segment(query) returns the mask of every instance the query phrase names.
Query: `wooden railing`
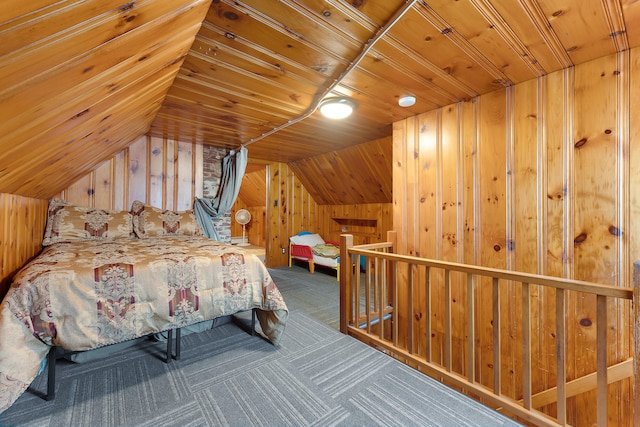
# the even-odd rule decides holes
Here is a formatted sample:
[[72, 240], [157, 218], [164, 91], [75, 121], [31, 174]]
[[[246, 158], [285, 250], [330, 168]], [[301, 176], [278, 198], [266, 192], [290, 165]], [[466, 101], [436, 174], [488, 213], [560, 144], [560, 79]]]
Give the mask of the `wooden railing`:
[[[388, 242], [355, 246], [351, 235], [341, 235], [340, 330], [384, 351], [412, 366], [459, 389], [500, 410], [530, 424], [542, 426], [567, 425], [567, 398], [595, 388], [598, 426], [607, 426], [607, 384], [630, 377], [634, 395], [629, 407], [630, 419], [634, 426], [640, 427], [640, 409], [633, 411], [640, 403], [639, 363], [632, 358], [609, 366], [607, 359], [607, 301], [632, 301], [640, 296], [640, 267], [636, 266], [634, 274], [635, 289], [625, 288], [482, 267], [431, 260], [394, 253], [395, 232], [388, 232]], [[596, 372], [567, 382], [567, 309], [566, 299], [569, 292], [596, 296]], [[555, 290], [555, 346], [556, 358], [555, 387], [533, 394], [532, 369], [532, 322], [531, 297], [533, 285]], [[521, 376], [522, 389], [514, 396], [505, 396], [501, 391], [501, 295], [505, 285], [519, 288], [521, 311], [521, 371], [513, 374]], [[493, 376], [491, 381], [478, 382], [476, 372], [476, 354], [479, 349], [476, 340], [477, 291], [483, 286], [491, 287], [490, 301], [481, 301], [482, 306], [490, 304], [492, 316]], [[466, 278], [466, 346], [464, 367], [457, 372], [452, 369], [452, 274]], [[432, 309], [431, 295], [436, 289], [444, 295], [443, 321], [444, 339], [439, 343], [437, 362], [432, 356], [434, 330], [430, 313]], [[419, 303], [425, 305], [427, 314], [420, 319], [422, 332], [414, 331], [416, 313], [414, 309]], [[640, 353], [638, 320], [634, 321], [635, 354]], [[553, 414], [547, 414], [535, 408], [555, 403]], [[425, 301], [414, 301], [413, 295], [419, 286]], [[633, 319], [639, 319], [640, 309], [634, 304]], [[365, 257], [365, 273], [360, 273], [361, 257]]]

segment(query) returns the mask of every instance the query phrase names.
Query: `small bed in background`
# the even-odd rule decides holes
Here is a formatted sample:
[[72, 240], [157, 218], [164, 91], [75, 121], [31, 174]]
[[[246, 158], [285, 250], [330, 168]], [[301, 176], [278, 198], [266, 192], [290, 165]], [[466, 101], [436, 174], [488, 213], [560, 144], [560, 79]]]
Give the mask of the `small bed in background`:
[[256, 257], [235, 246], [224, 244], [204, 237], [192, 211], [178, 212], [162, 210], [135, 201], [131, 211], [110, 211], [80, 207], [54, 198], [50, 203], [42, 253], [30, 262], [17, 274], [0, 308], [0, 413], [8, 408], [27, 388], [42, 368], [48, 353], [55, 346], [71, 351], [82, 351], [100, 348], [155, 333], [176, 329], [248, 310], [255, 310], [263, 335], [274, 344], [278, 343], [285, 327], [288, 311], [285, 302], [263, 263]]
[[336, 270], [337, 281], [339, 280], [340, 256], [339, 243], [330, 241], [325, 241], [320, 235], [305, 231], [303, 231], [294, 236], [290, 237], [289, 254], [289, 267], [293, 266], [293, 260], [300, 260], [308, 263], [310, 273], [314, 273], [315, 269], [315, 265], [318, 265]]

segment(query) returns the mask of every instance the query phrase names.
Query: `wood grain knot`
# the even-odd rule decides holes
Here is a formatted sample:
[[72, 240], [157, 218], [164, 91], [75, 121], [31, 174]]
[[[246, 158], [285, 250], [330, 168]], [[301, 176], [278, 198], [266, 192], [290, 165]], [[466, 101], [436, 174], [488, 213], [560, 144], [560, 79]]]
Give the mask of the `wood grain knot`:
[[584, 327], [588, 327], [592, 325], [592, 321], [588, 318], [584, 318], [579, 321], [580, 325]]
[[582, 233], [575, 237], [574, 240], [574, 244], [578, 245], [579, 244], [583, 243], [587, 238], [587, 234], [586, 233]]
[[134, 8], [135, 2], [130, 2], [121, 6], [119, 9], [121, 12], [125, 12], [130, 10]]
[[587, 142], [587, 138], [583, 138], [581, 139], [575, 143], [575, 148], [580, 148], [586, 144]]
[[608, 229], [609, 233], [614, 236], [621, 236], [622, 234], [621, 230], [619, 228], [612, 225]]
[[86, 109], [84, 110], [79, 113], [77, 113], [75, 117], [80, 117], [88, 113], [89, 111], [89, 109]]
[[227, 11], [223, 14], [225, 18], [230, 20], [235, 21], [239, 19], [239, 16], [235, 13], [231, 11]]
[[496, 244], [497, 245], [494, 245], [493, 249], [497, 252], [498, 252], [502, 249], [500, 245]]

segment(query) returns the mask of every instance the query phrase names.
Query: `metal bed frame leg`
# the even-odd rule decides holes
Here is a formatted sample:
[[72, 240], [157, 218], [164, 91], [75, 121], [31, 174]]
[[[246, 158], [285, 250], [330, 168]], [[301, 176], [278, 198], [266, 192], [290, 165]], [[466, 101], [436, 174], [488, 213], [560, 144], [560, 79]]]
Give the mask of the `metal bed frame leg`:
[[181, 328], [177, 328], [176, 331], [176, 351], [175, 360], [179, 360], [180, 359], [181, 345]]
[[[45, 400], [50, 401], [55, 399], [56, 360], [58, 351], [56, 346], [52, 346], [47, 355], [47, 385], [46, 394], [44, 397]], [[181, 351], [181, 329], [176, 327], [176, 352], [174, 357], [173, 354], [173, 329], [168, 330], [168, 335], [166, 353], [166, 362], [169, 363], [172, 359], [179, 360]], [[252, 317], [252, 328], [255, 321]]]
[[173, 329], [169, 329], [167, 334], [167, 338], [166, 359], [166, 363], [169, 363], [172, 359], [172, 351], [173, 333]]
[[252, 310], [251, 323], [251, 336], [254, 336], [255, 334], [256, 313], [256, 308], [253, 308]]
[[55, 387], [56, 353], [56, 348], [54, 345], [50, 350], [47, 356], [47, 371], [48, 375], [47, 380], [47, 392], [45, 398], [45, 400], [49, 401], [55, 399]]

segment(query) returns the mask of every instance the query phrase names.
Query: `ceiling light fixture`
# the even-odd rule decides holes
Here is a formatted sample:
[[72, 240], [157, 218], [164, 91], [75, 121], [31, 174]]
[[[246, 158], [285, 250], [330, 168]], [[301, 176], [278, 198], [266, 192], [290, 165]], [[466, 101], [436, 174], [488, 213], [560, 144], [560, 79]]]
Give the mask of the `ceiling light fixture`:
[[336, 97], [332, 97], [324, 100], [319, 104], [319, 109], [322, 115], [328, 118], [333, 119], [342, 119], [348, 117], [352, 113], [355, 108], [355, 103], [348, 98]]
[[399, 106], [404, 107], [409, 107], [414, 105], [416, 101], [416, 97], [414, 96], [406, 95], [408, 96], [404, 96], [400, 97], [398, 102]]

